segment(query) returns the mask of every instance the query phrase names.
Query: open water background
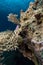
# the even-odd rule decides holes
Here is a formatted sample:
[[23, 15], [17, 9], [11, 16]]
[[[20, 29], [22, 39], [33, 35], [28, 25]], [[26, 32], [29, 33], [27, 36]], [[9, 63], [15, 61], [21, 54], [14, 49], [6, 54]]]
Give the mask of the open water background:
[[[20, 16], [20, 10], [23, 9], [23, 11], [27, 11], [26, 10], [29, 6], [29, 4], [31, 1], [34, 2], [34, 0], [0, 0], [0, 33], [1, 31], [12, 30], [13, 31], [15, 29], [16, 25], [8, 21], [7, 17], [9, 13], [19, 14], [18, 15], [18, 19]], [[2, 64], [5, 65], [35, 65], [32, 63], [33, 62], [28, 59], [23, 57], [23, 56], [18, 50], [16, 51], [13, 50], [8, 52], [6, 51], [5, 53], [4, 51], [2, 57], [4, 57], [3, 61], [2, 59]]]

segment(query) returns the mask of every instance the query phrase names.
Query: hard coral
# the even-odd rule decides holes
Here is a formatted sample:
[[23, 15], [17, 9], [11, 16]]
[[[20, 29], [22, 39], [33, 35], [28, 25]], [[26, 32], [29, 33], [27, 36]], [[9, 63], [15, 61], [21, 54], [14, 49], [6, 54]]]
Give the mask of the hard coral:
[[[16, 29], [13, 32], [10, 32], [10, 31], [7, 33], [5, 32], [6, 34], [5, 33], [3, 38], [3, 34], [4, 32], [3, 33], [0, 33], [0, 34], [2, 34], [2, 38], [0, 39], [0, 47], [1, 48], [0, 51], [6, 51], [6, 50], [9, 51], [9, 50], [13, 50], [13, 49], [16, 50], [17, 47], [21, 53], [23, 53], [24, 56], [30, 59], [35, 63], [35, 65], [39, 65], [39, 64], [41, 65], [42, 64], [43, 65], [43, 8], [42, 8], [42, 5], [40, 5], [41, 2], [43, 2], [42, 0], [37, 0], [37, 2], [35, 2], [34, 4], [31, 4], [31, 6], [28, 8], [28, 10], [26, 10], [26, 12], [21, 11], [21, 15], [20, 15], [20, 21], [19, 20], [17, 20], [17, 18], [15, 17], [15, 15], [11, 14], [8, 17], [10, 21], [12, 21], [14, 23], [14, 22], [19, 25], [17, 25]], [[34, 5], [35, 5], [35, 7], [36, 9], [34, 9]], [[38, 5], [40, 5], [40, 7]], [[38, 4], [36, 5], [36, 4]], [[7, 35], [7, 34], [9, 34]], [[3, 47], [3, 46], [5, 46]], [[37, 60], [39, 60], [37, 61]], [[42, 63], [40, 64], [40, 63]], [[10, 34], [9, 33], [10, 33]], [[4, 48], [4, 49], [3, 49]]]

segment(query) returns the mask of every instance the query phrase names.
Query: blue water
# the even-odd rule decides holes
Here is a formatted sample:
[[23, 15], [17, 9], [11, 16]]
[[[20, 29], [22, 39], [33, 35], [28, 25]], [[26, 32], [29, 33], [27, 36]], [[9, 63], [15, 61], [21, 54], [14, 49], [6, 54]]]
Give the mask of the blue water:
[[34, 65], [34, 63], [30, 60], [22, 55], [22, 53], [21, 53], [17, 50], [15, 51], [14, 50], [7, 52], [7, 51], [3, 53], [4, 59], [5, 60], [2, 60], [3, 65], [5, 64], [6, 65]]
[[[34, 0], [0, 0], [0, 33], [1, 31], [10, 30], [14, 30], [16, 26], [16, 25], [8, 21], [7, 17], [9, 13], [19, 14], [18, 15], [18, 19], [20, 16], [20, 10], [23, 9], [23, 11], [27, 11], [26, 10], [29, 6], [29, 4], [31, 1], [34, 2]], [[32, 63], [33, 62], [28, 59], [23, 57], [21, 53], [19, 51], [15, 51], [11, 50], [13, 51], [7, 52], [7, 51], [3, 53], [4, 60], [2, 62], [3, 64], [8, 65], [35, 65]]]
[[8, 21], [7, 17], [9, 13], [19, 14], [18, 15], [18, 19], [20, 16], [20, 11], [22, 8], [24, 12], [29, 6], [29, 4], [31, 1], [34, 2], [34, 0], [0, 0], [0, 31], [10, 30], [14, 30], [16, 26], [16, 25]]

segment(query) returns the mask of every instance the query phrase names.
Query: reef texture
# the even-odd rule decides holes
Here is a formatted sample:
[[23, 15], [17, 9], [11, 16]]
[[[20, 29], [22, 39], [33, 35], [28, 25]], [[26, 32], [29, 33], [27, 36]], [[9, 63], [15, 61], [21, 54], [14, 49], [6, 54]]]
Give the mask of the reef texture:
[[16, 24], [17, 24], [17, 26], [15, 30], [13, 31], [9, 31], [1, 32], [0, 35], [0, 57], [1, 61], [3, 58], [1, 58], [1, 53], [2, 55], [3, 51], [16, 50], [16, 47], [22, 54], [23, 52], [23, 55], [31, 60], [36, 64], [34, 65], [43, 65], [43, 0], [38, 0], [36, 1], [34, 2], [36, 3], [30, 3], [30, 5], [28, 9], [24, 12], [21, 10], [20, 14], [20, 18], [18, 21], [17, 16], [17, 15], [12, 14], [12, 13], [7, 16], [9, 21], [11, 21]]

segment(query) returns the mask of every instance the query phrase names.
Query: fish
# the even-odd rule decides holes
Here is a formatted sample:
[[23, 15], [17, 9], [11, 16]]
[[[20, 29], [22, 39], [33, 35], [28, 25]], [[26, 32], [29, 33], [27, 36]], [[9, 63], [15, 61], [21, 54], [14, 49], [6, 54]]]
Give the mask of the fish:
[[13, 23], [18, 24], [19, 22], [17, 18], [16, 18], [18, 15], [10, 13], [7, 17], [9, 19], [7, 20]]

